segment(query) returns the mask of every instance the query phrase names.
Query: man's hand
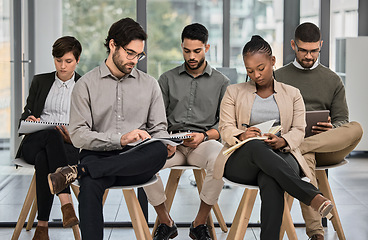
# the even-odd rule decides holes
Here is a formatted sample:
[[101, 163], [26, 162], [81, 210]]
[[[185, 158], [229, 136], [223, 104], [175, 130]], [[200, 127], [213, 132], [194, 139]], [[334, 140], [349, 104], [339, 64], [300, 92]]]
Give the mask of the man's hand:
[[266, 133], [263, 135], [267, 137], [268, 138], [263, 141], [268, 144], [271, 148], [275, 150], [278, 149], [285, 147], [287, 144], [284, 138], [276, 136], [276, 135], [270, 133]]
[[37, 118], [32, 115], [28, 116], [25, 120], [27, 121], [38, 122], [40, 121], [40, 118]]
[[62, 125], [60, 126], [56, 126], [56, 128], [60, 133], [62, 136], [64, 140], [64, 142], [71, 144], [72, 144], [69, 133], [66, 127], [67, 126]]
[[199, 144], [203, 142], [204, 138], [204, 134], [202, 133], [188, 133], [187, 136], [191, 136], [192, 137], [188, 139], [184, 139], [183, 144], [185, 146], [192, 148], [197, 148]]
[[239, 135], [238, 139], [242, 141], [246, 139], [254, 137], [261, 136], [261, 132], [259, 128], [255, 127], [251, 127], [247, 128], [245, 132]]
[[168, 157], [169, 158], [173, 156], [173, 155], [176, 151], [176, 146], [167, 145]]
[[333, 125], [331, 123], [331, 118], [329, 115], [327, 122], [319, 122], [318, 121], [317, 126], [312, 126], [312, 133], [314, 134], [318, 134], [332, 129], [333, 127]]
[[138, 129], [136, 129], [132, 131], [125, 134], [121, 136], [120, 142], [122, 146], [126, 146], [127, 144], [135, 142], [139, 140], [144, 140], [151, 137], [146, 131]]

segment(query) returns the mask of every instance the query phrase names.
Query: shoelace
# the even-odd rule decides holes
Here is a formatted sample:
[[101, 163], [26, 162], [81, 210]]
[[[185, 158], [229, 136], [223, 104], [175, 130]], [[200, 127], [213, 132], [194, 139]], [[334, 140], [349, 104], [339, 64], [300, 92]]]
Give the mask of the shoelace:
[[77, 171], [77, 167], [76, 166], [72, 166], [68, 165], [69, 169], [70, 167], [72, 171], [67, 173], [66, 175], [65, 173], [66, 184], [67, 184], [75, 179], [77, 174], [76, 175]]

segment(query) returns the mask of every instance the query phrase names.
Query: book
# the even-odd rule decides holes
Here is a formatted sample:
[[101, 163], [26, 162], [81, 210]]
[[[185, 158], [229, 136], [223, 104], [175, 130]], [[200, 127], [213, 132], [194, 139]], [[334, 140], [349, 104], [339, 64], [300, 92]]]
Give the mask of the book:
[[312, 132], [312, 127], [317, 125], [318, 122], [328, 122], [329, 110], [319, 110], [317, 111], [306, 111], [306, 121], [307, 125], [305, 131], [305, 137], [308, 137], [314, 135]]
[[225, 155], [225, 156], [231, 153], [246, 143], [252, 140], [258, 139], [259, 140], [264, 140], [268, 138], [262, 134], [267, 133], [276, 134], [281, 130], [281, 126], [280, 125], [272, 127], [272, 126], [276, 120], [271, 120], [269, 121], [252, 126], [252, 127], [256, 127], [260, 129], [261, 131], [261, 136], [254, 137], [250, 138], [248, 138], [236, 144], [224, 151], [223, 150], [223, 155]]
[[64, 123], [60, 123], [44, 122], [42, 121], [38, 122], [22, 120], [20, 124], [20, 126], [18, 130], [18, 133], [21, 134], [33, 133], [38, 131], [50, 129], [54, 129], [57, 126], [62, 126], [60, 125], [68, 126], [68, 124]]

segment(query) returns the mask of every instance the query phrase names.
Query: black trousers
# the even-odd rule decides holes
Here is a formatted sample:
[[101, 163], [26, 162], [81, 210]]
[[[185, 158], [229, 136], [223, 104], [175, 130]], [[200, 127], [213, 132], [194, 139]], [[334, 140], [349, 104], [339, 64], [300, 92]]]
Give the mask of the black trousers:
[[79, 179], [80, 184], [79, 205], [80, 226], [82, 239], [91, 240], [103, 240], [103, 228], [104, 224], [102, 200], [104, 192], [107, 188], [114, 186], [120, 186], [141, 184], [146, 182], [154, 176], [165, 164], [167, 156], [167, 150], [165, 145], [161, 142], [157, 141], [132, 149], [127, 146], [121, 151], [92, 151], [82, 150], [80, 154], [81, 156], [81, 166], [85, 166], [89, 173]]
[[[47, 130], [36, 132], [26, 136], [23, 142], [22, 150], [23, 158], [27, 163], [35, 165], [36, 175], [36, 191], [38, 211], [37, 219], [41, 221], [48, 221], [53, 202], [54, 197], [51, 193], [49, 187], [47, 177], [49, 173], [53, 173], [59, 167], [65, 166], [69, 164], [77, 164], [79, 156], [79, 150], [72, 145], [64, 142], [64, 141], [61, 135], [58, 131], [53, 129], [54, 130]], [[67, 188], [59, 193], [70, 193], [70, 189]]]
[[320, 192], [311, 184], [302, 180], [300, 176], [300, 168], [295, 158], [290, 154], [272, 150], [264, 141], [258, 140], [252, 140], [244, 145], [233, 153], [229, 158], [225, 166], [224, 176], [230, 180], [241, 184], [258, 185], [260, 189], [261, 203], [261, 240], [270, 240], [277, 239], [279, 235], [281, 226], [284, 207], [284, 191], [309, 206], [311, 201]]

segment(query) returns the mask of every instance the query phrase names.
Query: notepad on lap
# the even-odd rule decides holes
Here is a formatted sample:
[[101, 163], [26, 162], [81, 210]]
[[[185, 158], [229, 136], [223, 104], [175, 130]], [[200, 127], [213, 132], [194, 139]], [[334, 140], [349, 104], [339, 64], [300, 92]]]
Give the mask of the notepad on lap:
[[18, 133], [21, 134], [31, 133], [43, 130], [52, 129], [53, 129], [57, 126], [59, 126], [63, 125], [67, 126], [69, 124], [61, 123], [42, 122], [38, 122], [28, 121], [22, 120], [20, 126], [18, 130]]
[[328, 122], [329, 110], [319, 110], [317, 111], [306, 111], [306, 121], [307, 125], [305, 131], [305, 137], [308, 137], [313, 135], [312, 130], [312, 126], [316, 126], [318, 122]]
[[[251, 127], [256, 127], [260, 129], [262, 134], [267, 133], [275, 134], [279, 132], [281, 130], [281, 126], [280, 125], [272, 127], [276, 120], [271, 120], [266, 122], [264, 122], [253, 126]], [[225, 155], [225, 156], [231, 153], [246, 143], [246, 142], [257, 139], [260, 140], [264, 140], [268, 138], [265, 136], [256, 136], [258, 137], [254, 137], [246, 139], [236, 144], [224, 151], [223, 150], [223, 155]]]

